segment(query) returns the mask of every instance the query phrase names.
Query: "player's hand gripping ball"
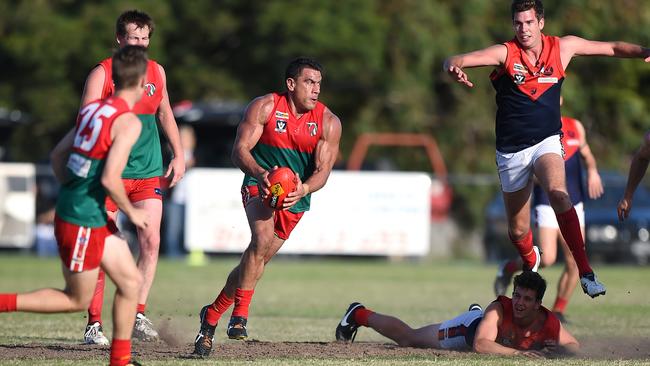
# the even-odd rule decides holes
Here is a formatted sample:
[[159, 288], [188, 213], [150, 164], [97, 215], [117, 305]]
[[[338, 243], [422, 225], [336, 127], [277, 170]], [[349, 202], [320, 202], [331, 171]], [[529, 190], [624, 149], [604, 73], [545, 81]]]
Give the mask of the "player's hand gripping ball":
[[279, 167], [279, 168], [270, 172], [267, 177], [270, 183], [270, 193], [265, 200], [266, 204], [273, 209], [277, 210], [282, 209], [282, 205], [287, 195], [296, 190], [298, 181], [294, 172], [289, 167]]

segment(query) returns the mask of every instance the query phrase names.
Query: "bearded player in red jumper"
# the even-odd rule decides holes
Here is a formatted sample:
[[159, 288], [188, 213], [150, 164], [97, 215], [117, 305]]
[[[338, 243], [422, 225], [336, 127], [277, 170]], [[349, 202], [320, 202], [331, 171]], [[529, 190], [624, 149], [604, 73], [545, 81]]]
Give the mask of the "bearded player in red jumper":
[[[233, 161], [245, 174], [242, 190], [242, 197], [251, 232], [251, 241], [241, 258], [239, 265], [234, 268], [228, 277], [225, 285], [213, 303], [204, 307], [200, 312], [201, 326], [195, 341], [195, 354], [206, 356], [211, 352], [216, 325], [221, 316], [234, 302], [234, 307], [227, 331], [228, 337], [232, 339], [245, 339], [247, 335], [246, 327], [250, 304], [256, 284], [263, 274], [265, 266], [282, 246], [303, 215], [309, 208], [311, 194], [325, 185], [337, 156], [342, 128], [339, 118], [318, 100], [322, 78], [322, 66], [315, 61], [307, 58], [297, 58], [288, 65], [285, 74], [287, 93], [273, 93], [254, 99], [249, 105], [239, 126], [232, 154]], [[269, 193], [268, 173], [276, 167], [289, 166], [298, 176], [297, 189], [286, 197], [281, 210], [274, 211], [262, 201]]]
[[543, 3], [539, 0], [514, 0], [511, 7], [512, 21], [515, 36], [512, 40], [480, 50], [450, 57], [444, 63], [443, 69], [455, 80], [469, 87], [473, 86], [463, 68], [486, 66], [497, 67], [490, 77], [496, 92], [497, 109], [496, 124], [496, 158], [508, 221], [509, 235], [524, 263], [524, 269], [536, 271], [541, 257], [538, 248], [534, 247], [530, 223], [530, 198], [533, 186], [533, 174], [537, 177], [541, 186], [547, 194], [556, 216], [561, 232], [569, 247], [578, 267], [581, 285], [584, 292], [593, 298], [605, 294], [606, 288], [597, 278], [589, 264], [577, 214], [567, 192], [561, 142], [560, 97], [566, 69], [573, 57], [595, 55], [633, 58], [644, 58], [646, 62], [650, 62], [650, 51], [644, 47], [624, 42], [602, 42], [586, 40], [575, 36], [553, 37], [542, 33], [545, 24]]

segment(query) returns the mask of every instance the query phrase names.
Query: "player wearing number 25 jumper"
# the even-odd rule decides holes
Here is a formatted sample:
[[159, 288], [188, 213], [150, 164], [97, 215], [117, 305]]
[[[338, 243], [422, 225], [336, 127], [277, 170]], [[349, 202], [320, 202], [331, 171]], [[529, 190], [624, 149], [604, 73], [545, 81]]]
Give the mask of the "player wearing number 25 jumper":
[[137, 295], [141, 282], [141, 278], [126, 242], [118, 235], [116, 226], [108, 222], [104, 204], [107, 193], [136, 226], [146, 229], [149, 219], [146, 211], [135, 207], [129, 202], [120, 178], [132, 147], [140, 135], [141, 123], [131, 110], [142, 95], [144, 88], [144, 77], [147, 63], [146, 50], [138, 46], [127, 46], [118, 51], [113, 58], [113, 79], [116, 85], [116, 94], [104, 100], [94, 100], [81, 108], [75, 127], [69, 135], [73, 136], [73, 145], [69, 145], [65, 138], [57, 145], [51, 155], [54, 172], [61, 184], [61, 188], [56, 207], [55, 233], [59, 249], [66, 286], [64, 290], [44, 289], [22, 294], [0, 294], [0, 312], [15, 311], [46, 313], [81, 311], [87, 308], [93, 295], [100, 266], [116, 284], [113, 324], [113, 340], [111, 350], [110, 365], [125, 365], [130, 362], [131, 336], [136, 313]]

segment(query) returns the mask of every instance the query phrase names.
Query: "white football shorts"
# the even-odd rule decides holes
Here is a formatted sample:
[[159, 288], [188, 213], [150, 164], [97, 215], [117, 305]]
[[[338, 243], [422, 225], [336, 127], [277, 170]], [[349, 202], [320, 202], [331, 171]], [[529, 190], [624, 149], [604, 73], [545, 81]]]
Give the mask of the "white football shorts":
[[563, 149], [559, 133], [547, 138], [535, 145], [514, 153], [504, 153], [496, 150], [496, 161], [502, 192], [515, 192], [525, 188], [534, 175], [534, 164], [538, 158], [548, 153], [554, 153], [563, 156]]
[[[550, 205], [538, 205], [534, 207], [535, 223], [537, 227], [542, 228], [552, 228], [559, 229], [556, 216], [554, 211]], [[585, 227], [585, 215], [583, 203], [581, 202], [575, 205], [574, 205], [581, 227]]]
[[472, 310], [461, 314], [455, 318], [443, 322], [438, 329], [438, 334], [433, 335], [438, 338], [440, 348], [454, 350], [464, 350], [471, 349], [473, 344], [476, 329], [483, 316], [483, 310]]

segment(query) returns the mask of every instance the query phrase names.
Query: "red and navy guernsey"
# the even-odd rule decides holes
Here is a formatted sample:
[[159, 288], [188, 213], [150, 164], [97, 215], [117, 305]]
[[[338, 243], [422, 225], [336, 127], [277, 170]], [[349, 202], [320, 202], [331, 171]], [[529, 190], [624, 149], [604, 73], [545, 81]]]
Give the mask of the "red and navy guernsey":
[[559, 38], [542, 34], [543, 50], [537, 62], [531, 62], [522, 49], [516, 38], [504, 43], [507, 48], [507, 56], [504, 65], [492, 72], [490, 78], [496, 91], [497, 114], [496, 119], [496, 147], [498, 151], [506, 153], [516, 152], [537, 144], [546, 138], [561, 132], [560, 98], [562, 85], [565, 75], [561, 62]]

